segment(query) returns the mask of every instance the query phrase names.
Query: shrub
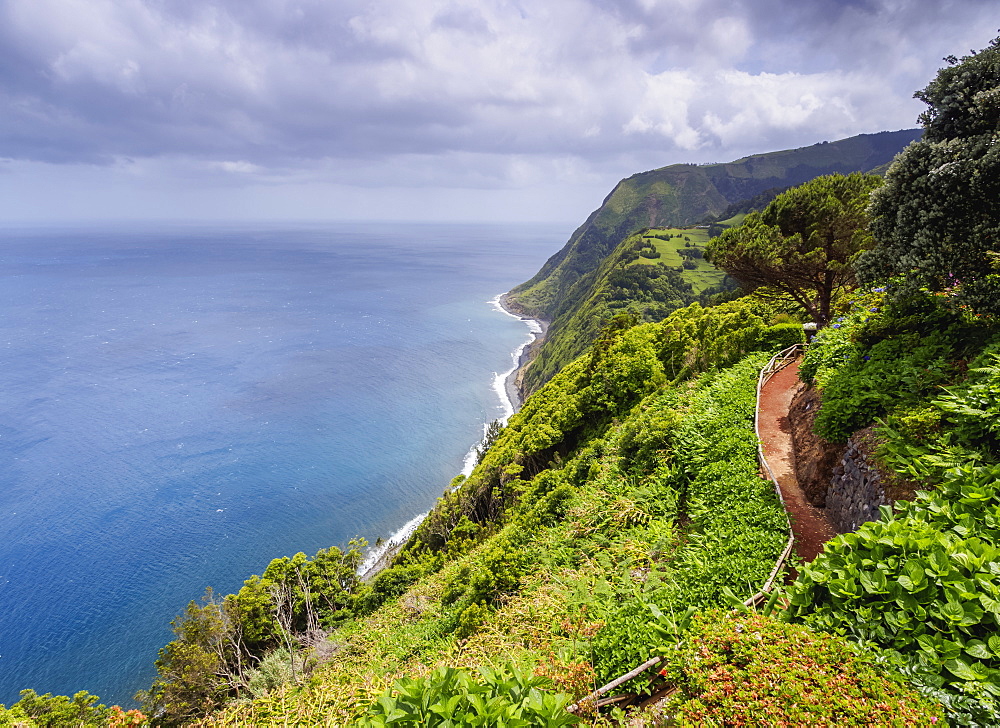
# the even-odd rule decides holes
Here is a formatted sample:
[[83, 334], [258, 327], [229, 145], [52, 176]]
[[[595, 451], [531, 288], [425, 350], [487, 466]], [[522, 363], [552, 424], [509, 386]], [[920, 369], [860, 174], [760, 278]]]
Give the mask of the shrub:
[[[593, 637], [594, 666], [600, 680], [613, 678], [646, 659], [655, 641], [649, 622], [650, 604], [666, 612], [684, 610], [688, 605], [713, 606], [728, 603], [723, 590], [730, 587], [749, 597], [767, 577], [787, 539], [787, 520], [769, 482], [759, 477], [753, 423], [757, 375], [768, 357], [754, 354], [732, 368], [700, 379], [698, 388], [689, 392], [687, 401], [675, 404], [684, 414], [677, 422], [666, 422], [663, 432], [651, 431], [656, 438], [666, 437], [671, 459], [669, 475], [656, 483], [663, 491], [662, 500], [684, 500], [686, 528], [670, 559], [654, 564], [642, 584], [629, 577], [620, 584], [601, 586], [607, 593], [594, 600], [591, 616], [607, 625]], [[654, 398], [640, 417], [648, 422], [657, 402]], [[627, 430], [625, 441], [631, 444], [632, 430]]]
[[[38, 695], [33, 689], [21, 690], [21, 698], [8, 709], [0, 704], [0, 725], [5, 726], [88, 726], [105, 726], [113, 715], [123, 715], [120, 708], [115, 705], [115, 710], [110, 710], [104, 705], [99, 703], [99, 698], [84, 691], [77, 692], [72, 698], [61, 695], [54, 696], [49, 693]], [[129, 711], [128, 716], [136, 715], [141, 716], [137, 711]]]
[[403, 678], [383, 694], [365, 717], [360, 721], [360, 725], [373, 728], [396, 725], [446, 726], [456, 728], [470, 726], [560, 726], [577, 724], [578, 719], [564, 710], [573, 698], [567, 694], [544, 692], [552, 685], [550, 680], [522, 672], [511, 664], [498, 670], [482, 667], [478, 668], [478, 676], [467, 670], [441, 666], [425, 678]]
[[779, 323], [762, 329], [759, 348], [765, 351], [780, 351], [793, 345], [805, 343], [805, 333], [802, 325], [798, 323]]
[[292, 655], [286, 648], [279, 648], [264, 657], [258, 666], [250, 672], [247, 682], [247, 686], [251, 694], [256, 697], [260, 697], [275, 689], [293, 681], [297, 674], [302, 674], [306, 667], [303, 657], [298, 654]]
[[395, 565], [378, 573], [371, 583], [371, 588], [367, 595], [367, 608], [373, 609], [392, 599], [401, 595], [424, 574], [420, 566], [414, 565]]
[[800, 377], [806, 381], [815, 381], [823, 390], [823, 403], [815, 422], [815, 433], [833, 442], [843, 442], [854, 433], [897, 409], [917, 409], [942, 387], [959, 378], [965, 370], [967, 357], [974, 355], [987, 341], [988, 331], [982, 324], [970, 320], [960, 312], [951, 311], [947, 303], [922, 295], [896, 299], [885, 305], [881, 294], [868, 294], [857, 297], [850, 313], [823, 331], [809, 349], [800, 368]]
[[952, 473], [936, 492], [921, 492], [913, 503], [903, 503], [894, 516], [884, 507], [882, 521], [865, 523], [857, 532], [836, 537], [813, 563], [804, 568], [791, 590], [790, 617], [817, 629], [847, 635], [859, 641], [870, 641], [899, 653], [922, 684], [954, 694], [969, 696], [979, 703], [978, 711], [995, 724], [1000, 714], [1000, 585], [997, 511], [1000, 506], [1000, 465], [981, 468], [967, 467]]
[[874, 725], [927, 726], [943, 718], [940, 708], [921, 698], [914, 690], [883, 674], [872, 658], [862, 656], [843, 639], [811, 632], [804, 628], [754, 614], [735, 614], [713, 611], [695, 617], [692, 628], [679, 648], [671, 652], [665, 672], [681, 690], [668, 714], [680, 725]]

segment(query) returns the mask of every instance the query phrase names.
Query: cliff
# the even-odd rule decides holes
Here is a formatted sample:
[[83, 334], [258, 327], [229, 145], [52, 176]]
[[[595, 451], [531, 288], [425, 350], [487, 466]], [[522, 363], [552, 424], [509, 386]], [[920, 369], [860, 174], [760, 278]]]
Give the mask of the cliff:
[[[533, 278], [512, 290], [511, 300], [530, 316], [551, 321], [548, 339], [559, 344], [542, 344], [538, 364], [530, 364], [523, 375], [525, 393], [531, 393], [590, 344], [594, 334], [609, 322], [609, 316], [583, 332], [570, 325], [612, 274], [606, 262], [621, 259], [623, 240], [642, 228], [677, 228], [710, 221], [739, 207], [739, 203], [755, 198], [762, 207], [779, 191], [825, 174], [874, 171], [883, 172], [896, 154], [923, 134], [920, 129], [862, 135], [800, 148], [750, 156], [730, 163], [702, 165], [678, 164], [636, 174], [619, 182], [597, 210], [574, 232], [564, 247], [550, 258]], [[675, 308], [688, 302], [680, 292]], [[661, 317], [672, 309], [661, 309]]]

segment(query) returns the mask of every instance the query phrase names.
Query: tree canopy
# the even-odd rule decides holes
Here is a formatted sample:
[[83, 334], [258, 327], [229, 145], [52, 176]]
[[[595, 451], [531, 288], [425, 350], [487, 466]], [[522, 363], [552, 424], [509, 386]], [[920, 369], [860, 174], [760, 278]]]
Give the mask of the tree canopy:
[[929, 105], [919, 118], [925, 130], [924, 138], [904, 149], [888, 172], [885, 186], [873, 196], [871, 229], [879, 245], [858, 260], [858, 277], [867, 284], [902, 275], [906, 288], [924, 288], [936, 292], [949, 292], [974, 309], [995, 314], [1000, 312], [1000, 247], [1000, 124], [1000, 37], [987, 48], [964, 58], [946, 57], [947, 64], [927, 87], [914, 95]]
[[829, 175], [820, 177], [780, 194], [760, 213], [749, 213], [740, 226], [731, 228], [709, 242], [705, 256], [746, 287], [796, 301], [821, 327], [829, 323], [832, 303], [837, 293], [855, 285], [855, 275], [851, 264], [858, 253], [871, 247], [872, 239], [867, 230], [867, 209], [870, 193], [882, 182], [878, 176], [854, 173], [849, 175]]

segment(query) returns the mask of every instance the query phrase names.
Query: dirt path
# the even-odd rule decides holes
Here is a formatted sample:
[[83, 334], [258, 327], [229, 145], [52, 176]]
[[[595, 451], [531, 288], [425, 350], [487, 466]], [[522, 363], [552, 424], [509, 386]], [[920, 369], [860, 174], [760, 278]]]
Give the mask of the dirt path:
[[795, 361], [774, 375], [763, 387], [759, 403], [758, 426], [765, 456], [779, 484], [791, 520], [796, 552], [804, 562], [809, 562], [821, 551], [825, 542], [837, 534], [822, 511], [808, 503], [795, 475], [793, 459], [793, 448], [788, 417], [789, 408], [793, 397], [801, 384], [797, 376], [799, 363]]

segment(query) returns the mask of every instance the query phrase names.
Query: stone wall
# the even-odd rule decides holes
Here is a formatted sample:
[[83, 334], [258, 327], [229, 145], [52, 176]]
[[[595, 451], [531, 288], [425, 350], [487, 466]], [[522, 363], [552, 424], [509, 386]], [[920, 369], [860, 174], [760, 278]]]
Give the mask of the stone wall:
[[821, 404], [820, 392], [813, 386], [803, 386], [798, 391], [792, 401], [788, 414], [788, 423], [790, 427], [795, 454], [794, 461], [797, 480], [809, 502], [817, 508], [824, 508], [833, 470], [841, 461], [846, 447], [842, 444], [829, 442], [816, 435], [812, 429]]
[[886, 497], [879, 473], [869, 462], [868, 458], [854, 437], [848, 442], [847, 448], [839, 464], [834, 468], [832, 480], [826, 495], [826, 512], [833, 526], [841, 533], [856, 531], [863, 522], [875, 520], [879, 517], [879, 506], [891, 504]]

